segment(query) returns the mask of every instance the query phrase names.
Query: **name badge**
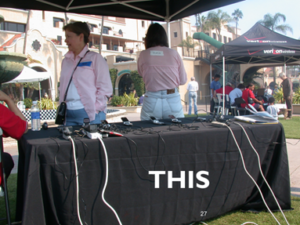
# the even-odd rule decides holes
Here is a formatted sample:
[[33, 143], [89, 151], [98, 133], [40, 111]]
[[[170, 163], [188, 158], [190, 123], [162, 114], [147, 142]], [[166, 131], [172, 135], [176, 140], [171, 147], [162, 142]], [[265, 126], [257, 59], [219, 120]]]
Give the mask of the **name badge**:
[[82, 62], [77, 66], [80, 67], [86, 66], [90, 67], [92, 63], [92, 61], [87, 61], [89, 62]]
[[152, 50], [151, 52], [150, 50], [150, 55], [155, 56], [164, 56], [164, 55], [163, 51], [156, 51]]

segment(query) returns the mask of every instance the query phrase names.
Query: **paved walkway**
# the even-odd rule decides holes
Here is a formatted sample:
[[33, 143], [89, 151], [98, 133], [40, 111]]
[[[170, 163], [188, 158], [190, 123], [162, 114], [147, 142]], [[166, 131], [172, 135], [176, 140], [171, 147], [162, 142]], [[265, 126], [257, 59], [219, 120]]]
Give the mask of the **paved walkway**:
[[[289, 159], [289, 166], [291, 185], [291, 194], [300, 197], [300, 153], [299, 155], [300, 149], [300, 140], [296, 139], [287, 139], [286, 142], [287, 142], [287, 146]], [[18, 157], [18, 152], [17, 143], [14, 139], [10, 138], [5, 138], [4, 141], [4, 150], [12, 155], [15, 162], [15, 167], [12, 172], [13, 173], [17, 173]], [[139, 121], [140, 119], [140, 113], [126, 113], [126, 117], [131, 121]], [[205, 105], [199, 105], [198, 108], [198, 113], [205, 113], [206, 107]], [[184, 108], [184, 112], [186, 115], [187, 111], [186, 107], [184, 107]], [[209, 107], [206, 108], [209, 110]]]

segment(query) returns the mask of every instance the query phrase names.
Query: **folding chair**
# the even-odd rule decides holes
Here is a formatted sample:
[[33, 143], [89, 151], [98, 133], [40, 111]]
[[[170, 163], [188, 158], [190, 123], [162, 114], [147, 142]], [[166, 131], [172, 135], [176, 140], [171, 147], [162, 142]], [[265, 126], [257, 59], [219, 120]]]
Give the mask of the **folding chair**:
[[235, 111], [236, 111], [238, 116], [240, 116], [240, 111], [244, 112], [243, 113], [243, 115], [246, 115], [247, 111], [245, 108], [240, 107], [240, 106], [242, 103], [246, 103], [244, 99], [241, 97], [237, 98], [235, 98], [235, 103], [236, 107]]
[[0, 197], [4, 196], [5, 200], [6, 212], [6, 217], [2, 218], [0, 218], [0, 220], [7, 220], [8, 225], [11, 225], [10, 213], [9, 202], [8, 196], [7, 185], [4, 168], [3, 166], [4, 162], [2, 161], [3, 157], [3, 141], [2, 137], [3, 133], [2, 129], [0, 127]]
[[[218, 110], [218, 114], [223, 111], [223, 94], [217, 94], [218, 102], [219, 106]], [[226, 94], [225, 97], [225, 111], [224, 115], [228, 115], [230, 106], [230, 102], [229, 95]]]

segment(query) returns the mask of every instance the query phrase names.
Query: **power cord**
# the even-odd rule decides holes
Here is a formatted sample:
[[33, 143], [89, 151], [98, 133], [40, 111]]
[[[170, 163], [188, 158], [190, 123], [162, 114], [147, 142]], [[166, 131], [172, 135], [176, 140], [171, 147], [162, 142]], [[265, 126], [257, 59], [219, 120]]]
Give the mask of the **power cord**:
[[105, 180], [104, 186], [102, 192], [102, 199], [105, 204], [112, 210], [115, 215], [117, 219], [119, 224], [122, 225], [122, 223], [117, 213], [113, 207], [105, 200], [105, 192], [107, 185], [108, 178], [109, 174], [109, 165], [108, 161], [107, 152], [104, 142], [103, 142], [101, 134], [97, 133], [95, 134], [99, 134], [97, 138], [100, 142], [102, 146], [104, 153], [106, 162], [105, 173], [106, 171]]
[[242, 152], [238, 144], [234, 134], [232, 130], [227, 124], [214, 121], [214, 124], [216, 124], [220, 126], [224, 126], [228, 128], [238, 149], [242, 160], [243, 167], [246, 173], [253, 182], [257, 188], [259, 192], [266, 207], [272, 216], [279, 225], [280, 225], [280, 223], [270, 209], [267, 204], [260, 189], [258, 185], [254, 179], [250, 174], [247, 169], [245, 164]]
[[259, 155], [257, 151], [254, 147], [247, 133], [244, 128], [240, 123], [236, 122], [233, 123], [236, 124], [241, 127], [244, 132], [251, 147], [257, 156], [258, 162], [260, 173], [264, 180], [274, 199], [279, 209], [285, 220], [287, 224], [289, 224], [281, 208], [279, 203], [278, 203], [277, 199], [265, 177], [263, 174], [261, 167], [261, 164]]
[[77, 216], [80, 223], [80, 225], [84, 225], [83, 224], [80, 214], [79, 201], [79, 181], [78, 170], [76, 157], [76, 153], [75, 144], [73, 138], [72, 139], [71, 135], [67, 135], [63, 133], [63, 137], [68, 140], [69, 139], [71, 141], [72, 145], [73, 153], [74, 165], [75, 169], [76, 185], [76, 202]]

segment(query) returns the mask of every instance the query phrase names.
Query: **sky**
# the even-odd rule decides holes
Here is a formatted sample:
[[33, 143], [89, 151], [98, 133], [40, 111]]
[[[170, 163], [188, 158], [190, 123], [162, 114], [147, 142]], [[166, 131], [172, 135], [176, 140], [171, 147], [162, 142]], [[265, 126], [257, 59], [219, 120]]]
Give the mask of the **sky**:
[[[240, 28], [242, 34], [249, 30], [257, 21], [262, 20], [265, 14], [269, 13], [274, 16], [276, 13], [280, 13], [286, 15], [286, 22], [283, 24], [287, 24], [293, 28], [293, 33], [287, 32], [286, 36], [297, 39], [300, 39], [300, 0], [246, 0], [241, 2], [229, 5], [224, 7], [218, 8], [227, 13], [231, 16], [235, 9], [240, 9], [243, 14], [243, 18], [239, 20], [238, 28]], [[191, 16], [192, 25], [195, 25], [195, 16]], [[203, 15], [207, 16], [207, 12], [204, 12]], [[234, 25], [235, 27], [235, 22], [231, 24]]]

